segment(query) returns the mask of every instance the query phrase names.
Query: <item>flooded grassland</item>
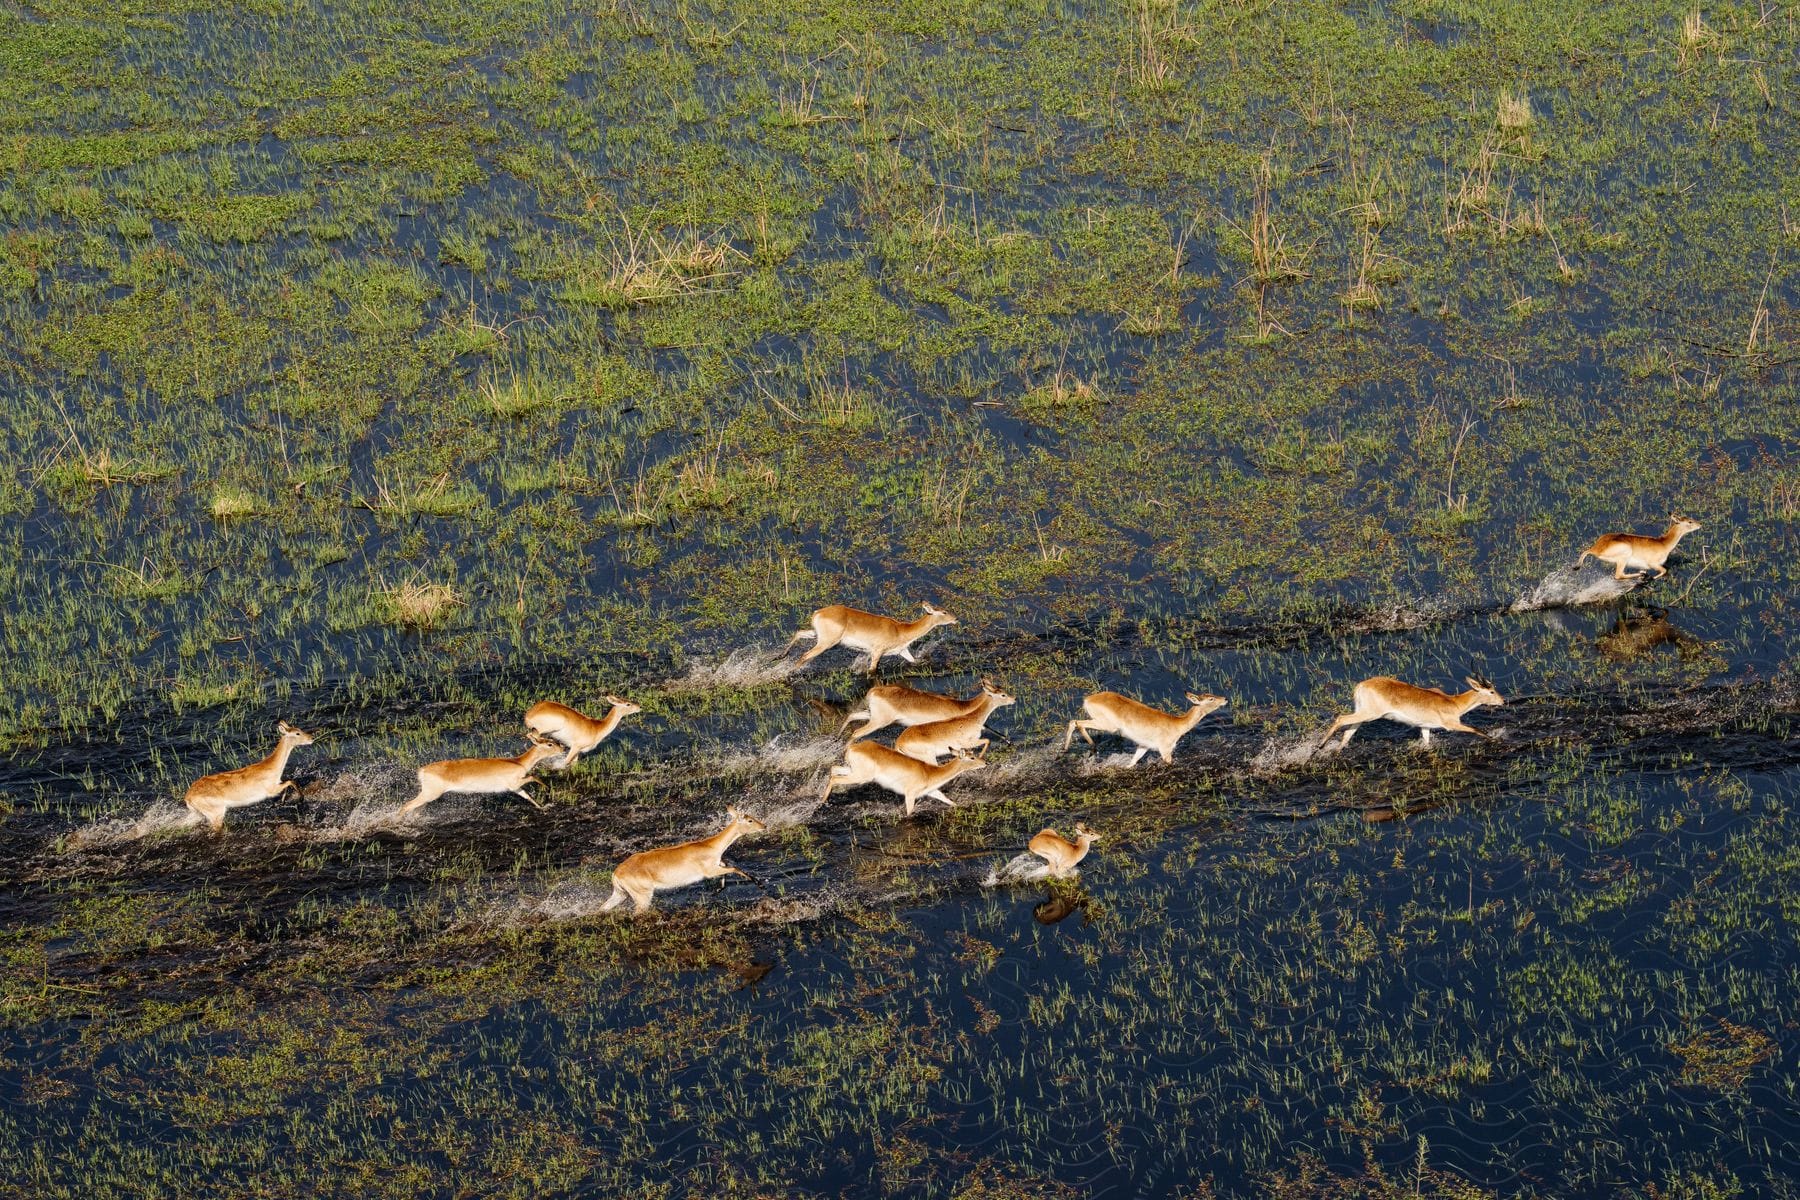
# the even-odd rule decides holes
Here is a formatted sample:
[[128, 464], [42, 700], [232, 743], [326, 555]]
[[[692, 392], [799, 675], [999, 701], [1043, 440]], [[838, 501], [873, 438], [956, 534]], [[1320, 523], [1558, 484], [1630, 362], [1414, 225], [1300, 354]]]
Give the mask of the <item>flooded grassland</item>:
[[[0, 15], [0, 1190], [19, 1195], [1683, 1196], [1794, 1195], [1800, 842], [1793, 833], [1800, 251], [1795, 7], [1525, 3], [748, 4], [103, 6], [47, 0]], [[928, 599], [960, 618], [882, 676], [967, 696], [987, 676], [1019, 698], [995, 716], [992, 760], [910, 821], [876, 788], [820, 797], [864, 679], [843, 649], [802, 670], [777, 651], [822, 603], [910, 613]], [[520, 750], [523, 708], [547, 694], [593, 710], [612, 692], [644, 708], [572, 771], [544, 771], [543, 802], [452, 795], [402, 819], [420, 762]], [[1507, 697], [1425, 748], [1385, 723], [1319, 750], [1354, 681], [1379, 673], [1446, 687], [1478, 672]], [[662, 895], [646, 918], [599, 911], [625, 854], [716, 830], [732, 803], [768, 824], [730, 852], [745, 877]], [[1168, 763], [1124, 769], [1124, 741], [1060, 748], [1083, 694], [1108, 687], [1172, 709], [1190, 689], [1229, 697]], [[279, 717], [315, 734], [289, 768], [300, 792], [238, 813], [212, 838], [179, 805], [188, 780], [267, 753]], [[1574, 557], [1605, 530], [1658, 531], [1672, 509], [1701, 521], [1657, 582], [1625, 588]], [[1074, 881], [995, 883], [1035, 831], [1081, 819], [1103, 835]]]

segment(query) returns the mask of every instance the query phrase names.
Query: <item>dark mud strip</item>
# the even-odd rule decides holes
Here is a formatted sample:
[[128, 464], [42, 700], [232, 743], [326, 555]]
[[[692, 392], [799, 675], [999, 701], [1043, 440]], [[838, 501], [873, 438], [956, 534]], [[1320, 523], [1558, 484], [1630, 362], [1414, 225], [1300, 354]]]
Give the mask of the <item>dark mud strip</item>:
[[[577, 781], [583, 798], [540, 814], [507, 797], [440, 801], [410, 825], [386, 820], [399, 800], [372, 801], [357, 793], [381, 777], [366, 771], [313, 779], [304, 797], [249, 814], [218, 839], [173, 820], [154, 835], [11, 856], [15, 886], [0, 894], [0, 920], [22, 924], [54, 920], [68, 886], [103, 885], [177, 897], [198, 893], [235, 935], [196, 957], [175, 941], [137, 955], [126, 990], [152, 1001], [269, 965], [301, 949], [286, 932], [302, 910], [372, 903], [391, 907], [426, 902], [450, 871], [463, 881], [439, 928], [477, 932], [592, 916], [609, 895], [605, 872], [627, 853], [711, 831], [726, 803], [744, 804], [770, 822], [770, 833], [739, 844], [731, 857], [757, 880], [696, 887], [658, 897], [658, 907], [678, 913], [705, 905], [708, 919], [771, 927], [826, 916], [847, 904], [916, 903], [975, 890], [1022, 847], [1023, 831], [1049, 816], [1080, 815], [1121, 832], [1107, 852], [1131, 854], [1133, 840], [1240, 826], [1245, 820], [1362, 812], [1371, 819], [1527, 798], [1554, 804], [1561, 764], [1578, 755], [1588, 771], [1640, 776], [1706, 767], [1774, 773], [1800, 764], [1792, 733], [1800, 698], [1785, 679], [1631, 698], [1597, 695], [1523, 700], [1485, 713], [1493, 741], [1441, 734], [1425, 752], [1407, 735], [1369, 729], [1348, 748], [1311, 755], [1318, 734], [1284, 740], [1251, 726], [1201, 727], [1174, 764], [1124, 769], [1122, 752], [1038, 745], [996, 754], [990, 771], [967, 776], [949, 790], [964, 808], [1011, 805], [989, 822], [946, 822], [929, 803], [912, 823], [898, 820], [899, 801], [868, 787], [821, 805], [823, 778], [841, 743], [822, 737], [711, 760], [693, 759]], [[49, 972], [72, 987], [104, 972], [108, 988], [121, 990], [117, 957], [100, 963], [75, 954], [51, 961]], [[812, 843], [799, 855], [781, 836], [800, 825]]]

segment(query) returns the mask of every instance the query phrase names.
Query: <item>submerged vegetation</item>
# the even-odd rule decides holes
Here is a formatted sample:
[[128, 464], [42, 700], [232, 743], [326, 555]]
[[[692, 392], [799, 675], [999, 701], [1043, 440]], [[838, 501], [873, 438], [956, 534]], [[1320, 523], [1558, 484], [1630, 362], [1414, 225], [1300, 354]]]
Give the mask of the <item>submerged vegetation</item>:
[[[1138, 0], [1116, 4], [433, 3], [142, 7], [37, 0], [0, 11], [0, 812], [7, 838], [0, 898], [0, 1190], [89, 1197], [218, 1193], [1062, 1196], [1109, 1188], [1186, 1196], [1784, 1195], [1794, 1192], [1794, 754], [1800, 246], [1800, 14], [1784, 4]], [[861, 680], [847, 663], [798, 669], [767, 654], [824, 603], [913, 615], [925, 599], [957, 613], [909, 671], [965, 696], [984, 673], [1018, 696], [969, 804], [897, 826], [887, 797], [815, 802]], [[527, 704], [637, 700], [644, 716], [541, 789], [549, 810], [445, 797], [416, 828], [394, 821], [423, 761], [516, 751]], [[1473, 671], [1496, 677], [1495, 742], [1416, 751], [1372, 726], [1341, 754], [1307, 755], [1364, 675], [1447, 685]], [[751, 874], [633, 920], [596, 915], [626, 854], [709, 832], [740, 801], [769, 828], [732, 851]], [[1082, 696], [1105, 687], [1171, 709], [1189, 688], [1230, 696], [1169, 766], [1115, 771], [1117, 745], [1053, 754]], [[263, 754], [276, 714], [317, 734], [298, 786], [210, 840], [175, 805], [188, 781]], [[1657, 533], [1671, 509], [1701, 520], [1663, 578], [1604, 614], [1557, 607], [1619, 594], [1568, 568], [1602, 532]], [[1081, 818], [1104, 835], [1074, 881], [982, 890], [1037, 829]]]

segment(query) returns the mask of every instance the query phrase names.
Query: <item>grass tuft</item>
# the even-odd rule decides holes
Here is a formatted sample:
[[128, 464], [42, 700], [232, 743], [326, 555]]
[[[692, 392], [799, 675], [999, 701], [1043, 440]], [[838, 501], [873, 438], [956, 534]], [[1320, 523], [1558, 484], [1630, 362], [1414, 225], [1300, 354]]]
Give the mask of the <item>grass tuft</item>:
[[385, 619], [391, 623], [418, 630], [435, 628], [449, 617], [452, 610], [464, 603], [461, 595], [449, 584], [409, 580], [395, 587], [377, 591], [376, 597]]

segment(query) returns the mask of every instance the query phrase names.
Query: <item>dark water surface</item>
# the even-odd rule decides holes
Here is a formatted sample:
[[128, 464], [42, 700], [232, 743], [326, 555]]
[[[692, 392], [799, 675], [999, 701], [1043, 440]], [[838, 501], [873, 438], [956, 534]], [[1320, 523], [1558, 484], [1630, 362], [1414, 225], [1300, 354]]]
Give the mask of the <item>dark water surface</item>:
[[[263, 4], [166, 12], [39, 0], [0, 19], [0, 1194], [27, 1196], [772, 1196], [1779, 1197], [1797, 1194], [1796, 578], [1800, 413], [1800, 24], [1789, 9], [1566, 3], [718, 4]], [[986, 677], [1019, 697], [994, 717], [991, 760], [910, 821], [877, 789], [820, 797], [865, 679], [842, 649], [802, 672], [775, 650], [822, 603], [912, 613], [928, 599], [961, 619], [880, 676], [967, 695]], [[613, 692], [645, 707], [573, 772], [544, 771], [546, 804], [453, 795], [402, 822], [420, 762], [518, 750], [521, 711], [547, 695], [591, 709]], [[715, 831], [732, 804], [768, 823], [727, 857], [752, 875], [663, 895], [645, 918], [600, 911], [624, 855]], [[1452, 688], [1483, 674], [1507, 699], [1468, 717], [1492, 739], [1367, 725], [1343, 751], [1316, 743], [1368, 675]], [[1189, 689], [1230, 697], [1163, 763], [1126, 770], [1127, 743], [1060, 747], [1084, 694], [1106, 687], [1172, 710]], [[193, 778], [265, 754], [281, 718], [316, 734], [288, 771], [301, 790], [201, 834], [177, 801]], [[1656, 531], [1673, 508], [1702, 521], [1659, 581], [1626, 591], [1574, 555], [1605, 530]], [[1030, 836], [1081, 819], [1102, 835], [1075, 882], [1007, 883]]]

